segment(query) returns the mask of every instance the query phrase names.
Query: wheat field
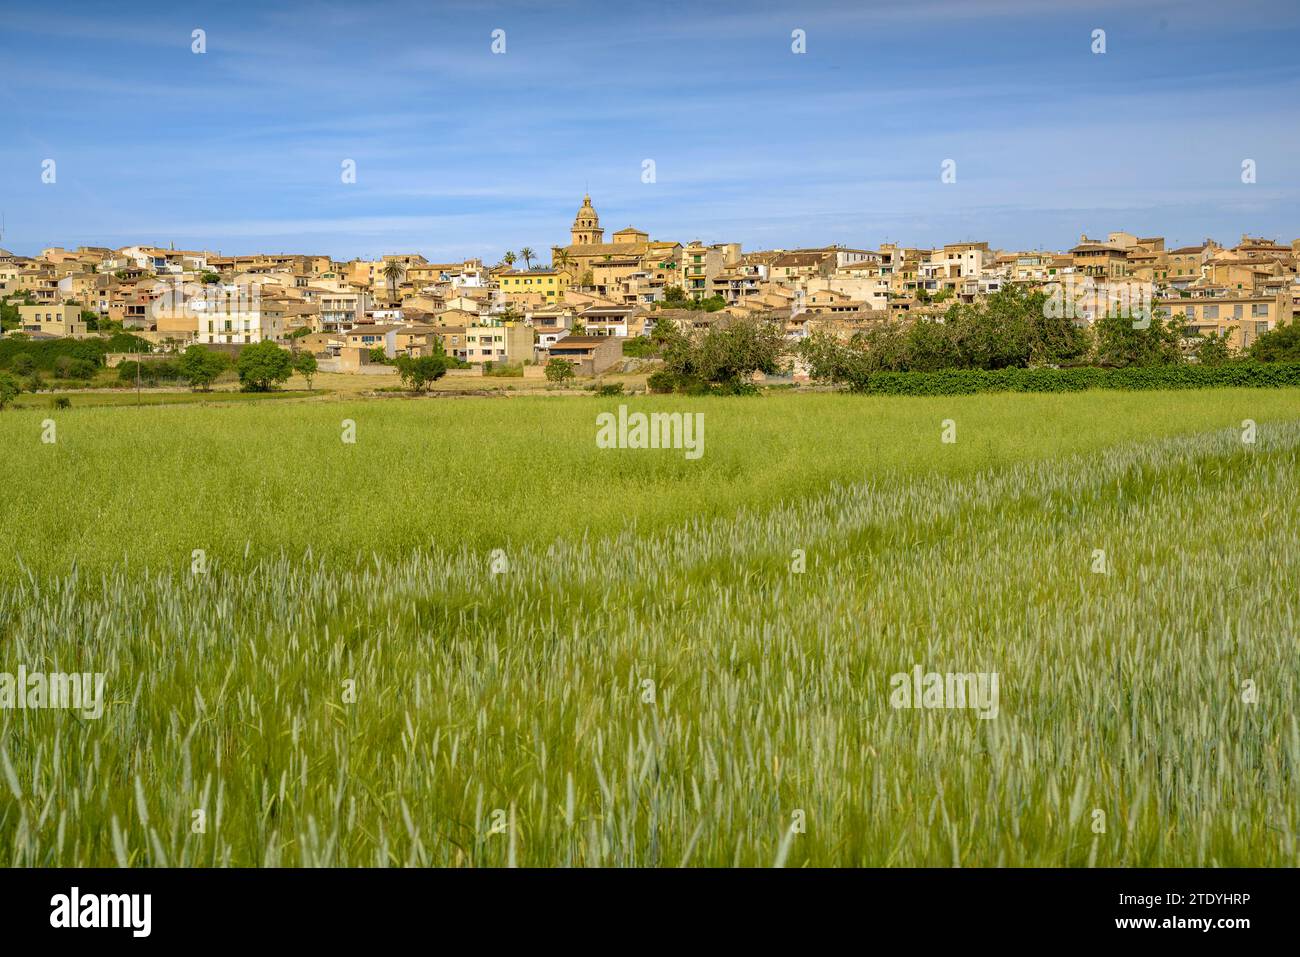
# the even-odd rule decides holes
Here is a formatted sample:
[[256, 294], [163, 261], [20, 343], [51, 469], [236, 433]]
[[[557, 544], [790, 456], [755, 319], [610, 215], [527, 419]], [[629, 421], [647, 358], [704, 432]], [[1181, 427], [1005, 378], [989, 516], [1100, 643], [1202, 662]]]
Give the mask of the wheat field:
[[[1300, 862], [1297, 583], [1300, 579], [1300, 393], [1228, 391], [893, 399], [824, 395], [712, 398], [313, 401], [0, 414], [4, 578], [0, 586], [0, 668], [105, 674], [102, 717], [55, 709], [0, 710], [0, 852], [8, 865], [235, 866], [1294, 866]], [[595, 448], [593, 416], [618, 405], [703, 412], [706, 453]], [[964, 708], [900, 709], [891, 704], [891, 675], [925, 672], [998, 674], [1000, 697], [995, 718]], [[57, 441], [40, 442], [45, 419], [56, 421]], [[356, 444], [340, 441], [344, 419], [354, 423]]]

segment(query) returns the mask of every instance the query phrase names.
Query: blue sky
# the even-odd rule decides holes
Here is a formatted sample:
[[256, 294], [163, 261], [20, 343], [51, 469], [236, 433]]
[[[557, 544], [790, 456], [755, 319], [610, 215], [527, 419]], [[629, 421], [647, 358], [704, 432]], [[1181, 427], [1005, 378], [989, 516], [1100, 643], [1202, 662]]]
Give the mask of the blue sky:
[[[26, 255], [49, 245], [156, 243], [233, 252], [300, 251], [346, 258], [415, 250], [435, 261], [477, 255], [495, 263], [505, 250], [562, 243], [587, 188], [608, 231], [632, 224], [662, 239], [742, 242], [746, 249], [839, 243], [871, 247], [888, 240], [916, 246], [982, 238], [1001, 248], [1065, 248], [1087, 233], [1123, 229], [1185, 245], [1210, 235], [1228, 244], [1247, 231], [1287, 241], [1300, 236], [1300, 6], [1292, 2], [1175, 3], [894, 0], [889, 3], [426, 3], [198, 4], [155, 3], [6, 5], [0, 12], [0, 201], [6, 227], [1, 246]], [[191, 53], [192, 30], [206, 30], [207, 53]], [[1241, 162], [1256, 160], [1257, 183], [1241, 183]], [[791, 53], [793, 29], [806, 30], [807, 53]], [[1107, 53], [1091, 53], [1091, 32], [1105, 29]], [[57, 162], [57, 183], [40, 182], [44, 159]], [[957, 182], [940, 182], [943, 160], [956, 160]], [[506, 54], [489, 49], [494, 29], [506, 30]], [[357, 183], [340, 182], [345, 158], [357, 163]], [[656, 183], [641, 182], [644, 159], [655, 160]]]

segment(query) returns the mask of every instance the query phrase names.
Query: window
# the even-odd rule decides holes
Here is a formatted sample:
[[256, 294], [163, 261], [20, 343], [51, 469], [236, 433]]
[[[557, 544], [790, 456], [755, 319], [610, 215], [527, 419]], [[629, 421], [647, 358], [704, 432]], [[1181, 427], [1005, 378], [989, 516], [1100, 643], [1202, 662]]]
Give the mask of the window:
[[1243, 316], [1243, 306], [1239, 304], [1233, 306], [1233, 319], [1241, 319]]
[[1266, 317], [1268, 314], [1268, 308], [1267, 304], [1252, 304], [1252, 317]]
[[1218, 319], [1218, 305], [1208, 305], [1204, 307], [1204, 319]]

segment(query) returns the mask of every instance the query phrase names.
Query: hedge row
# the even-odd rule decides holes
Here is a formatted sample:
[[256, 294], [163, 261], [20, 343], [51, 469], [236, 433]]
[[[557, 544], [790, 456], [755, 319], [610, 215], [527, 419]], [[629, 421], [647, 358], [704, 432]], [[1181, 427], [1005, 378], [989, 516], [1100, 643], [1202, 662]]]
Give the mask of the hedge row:
[[105, 354], [112, 352], [151, 351], [151, 345], [147, 340], [128, 334], [119, 333], [109, 337], [91, 337], [83, 339], [63, 338], [48, 340], [34, 340], [7, 336], [0, 340], [0, 369], [8, 369], [17, 355], [30, 355], [37, 368], [46, 371], [53, 371], [58, 358], [65, 357], [74, 360], [85, 360], [102, 367]]
[[1070, 392], [1091, 389], [1143, 390], [1227, 387], [1271, 388], [1300, 385], [1300, 363], [1265, 363], [1243, 361], [1217, 366], [1181, 365], [1116, 368], [1085, 367], [1060, 369], [1044, 368], [1012, 368], [997, 370], [949, 370], [933, 372], [876, 372], [849, 384], [851, 391], [873, 394], [906, 395], [952, 395], [991, 392]]

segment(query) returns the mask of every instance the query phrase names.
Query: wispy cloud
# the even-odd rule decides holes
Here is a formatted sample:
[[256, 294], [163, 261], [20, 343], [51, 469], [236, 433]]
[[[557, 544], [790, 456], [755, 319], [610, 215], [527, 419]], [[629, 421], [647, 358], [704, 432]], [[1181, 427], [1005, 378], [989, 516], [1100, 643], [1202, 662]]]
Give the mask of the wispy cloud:
[[[1300, 8], [1285, 2], [1058, 2], [759, 3], [697, 7], [688, 17], [660, 7], [622, 8], [572, 0], [560, 3], [320, 3], [304, 9], [238, 2], [194, 11], [159, 2], [106, 9], [86, 2], [7, 12], [0, 38], [6, 136], [0, 139], [0, 204], [8, 223], [5, 246], [28, 252], [53, 243], [175, 240], [230, 251], [304, 243], [340, 257], [401, 248], [465, 255], [562, 242], [582, 191], [590, 189], [608, 226], [636, 225], [664, 238], [741, 241], [748, 246], [985, 238], [1003, 248], [1068, 245], [1080, 231], [1127, 227], [1191, 239], [1253, 231], [1289, 238], [1300, 218], [1300, 71], [1291, 55], [1300, 36]], [[1259, 183], [1246, 187], [1237, 174], [1244, 157], [1258, 161]], [[57, 185], [40, 183], [40, 162], [49, 156], [60, 164]], [[958, 163], [958, 183], [941, 185], [938, 165], [949, 157]], [[1107, 54], [1089, 52], [1093, 28], [1107, 29]], [[191, 30], [207, 30], [208, 53], [190, 53]], [[791, 53], [790, 31], [807, 30], [808, 53]], [[491, 53], [491, 30], [506, 30], [507, 54]], [[357, 161], [357, 183], [340, 182], [344, 159]], [[656, 162], [657, 182], [640, 181], [645, 158]]]

